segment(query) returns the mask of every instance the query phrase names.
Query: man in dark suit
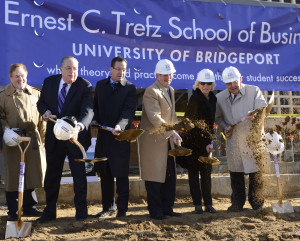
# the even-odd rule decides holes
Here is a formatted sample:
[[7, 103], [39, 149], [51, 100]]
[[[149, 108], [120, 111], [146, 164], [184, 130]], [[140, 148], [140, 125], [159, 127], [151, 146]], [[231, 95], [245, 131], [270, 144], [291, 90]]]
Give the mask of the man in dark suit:
[[53, 131], [54, 123], [48, 121], [50, 115], [55, 115], [59, 118], [66, 116], [74, 116], [78, 122], [76, 127], [78, 130], [78, 140], [86, 150], [91, 143], [91, 137], [89, 127], [93, 117], [92, 84], [86, 80], [78, 76], [78, 60], [70, 55], [62, 59], [60, 68], [61, 74], [48, 77], [44, 81], [40, 97], [37, 104], [38, 110], [47, 124], [45, 140], [47, 167], [45, 179], [44, 188], [46, 195], [46, 206], [41, 217], [37, 221], [41, 223], [56, 219], [56, 207], [59, 191], [61, 176], [65, 159], [68, 156], [70, 168], [73, 178], [75, 195], [74, 200], [76, 211], [76, 218], [79, 222], [85, 220], [87, 216], [87, 204], [86, 200], [87, 190], [87, 184], [85, 172], [85, 163], [81, 162], [75, 162], [74, 159], [83, 157], [79, 148], [68, 140], [64, 141], [56, 139]]
[[112, 216], [115, 212], [114, 183], [114, 178], [116, 178], [117, 193], [118, 197], [117, 202], [117, 206], [118, 210], [117, 217], [121, 217], [125, 216], [128, 208], [129, 188], [129, 181], [128, 176], [129, 168], [130, 146], [130, 142], [114, 140], [121, 130], [128, 129], [135, 114], [136, 104], [136, 87], [125, 78], [127, 62], [122, 56], [118, 56], [112, 59], [110, 68], [111, 76], [98, 82], [96, 86], [94, 100], [94, 121], [102, 125], [114, 127], [114, 131], [110, 132], [99, 129], [98, 134], [95, 153], [95, 157], [107, 157], [109, 161], [95, 163], [95, 170], [100, 173], [101, 181], [102, 197], [103, 211], [95, 215], [98, 217]]

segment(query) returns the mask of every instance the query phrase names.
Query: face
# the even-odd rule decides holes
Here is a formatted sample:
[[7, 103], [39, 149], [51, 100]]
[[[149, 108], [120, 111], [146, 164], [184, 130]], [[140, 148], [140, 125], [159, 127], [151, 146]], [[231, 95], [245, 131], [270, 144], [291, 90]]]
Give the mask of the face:
[[161, 85], [163, 85], [164, 88], [169, 88], [172, 81], [172, 74], [156, 74], [156, 77], [158, 81]]
[[118, 82], [122, 81], [125, 77], [127, 65], [127, 63], [123, 61], [121, 62], [115, 62], [114, 67], [110, 67], [111, 77], [112, 80], [116, 82]]
[[70, 84], [76, 81], [78, 74], [78, 63], [76, 60], [72, 59], [66, 59], [63, 63], [62, 67], [60, 69], [62, 76], [63, 80], [68, 84]]
[[25, 89], [25, 88], [27, 84], [27, 72], [21, 67], [19, 67], [15, 69], [10, 77], [11, 82], [15, 88], [21, 90]]
[[209, 83], [205, 82], [199, 82], [198, 87], [199, 85], [199, 88], [204, 95], [208, 95], [209, 93], [212, 89], [212, 82], [207, 82]]
[[241, 83], [241, 78], [243, 77], [240, 77], [240, 79], [233, 82], [227, 83], [226, 82], [226, 86], [230, 93], [235, 94], [233, 95], [237, 95], [240, 91]]

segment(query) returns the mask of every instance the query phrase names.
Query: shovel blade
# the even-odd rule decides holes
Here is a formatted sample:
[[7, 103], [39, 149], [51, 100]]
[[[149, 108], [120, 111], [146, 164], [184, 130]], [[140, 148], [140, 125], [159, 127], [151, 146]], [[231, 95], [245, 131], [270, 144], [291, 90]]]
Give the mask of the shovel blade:
[[281, 213], [279, 214], [288, 213], [294, 213], [294, 210], [290, 202], [286, 202], [282, 203], [282, 205], [280, 205], [277, 203], [272, 204], [272, 208], [274, 213]]
[[206, 157], [200, 156], [198, 159], [199, 162], [203, 163], [207, 163], [212, 165], [213, 166], [219, 166], [221, 162], [215, 157]]
[[30, 222], [24, 222], [20, 229], [17, 228], [17, 225], [15, 221], [8, 221], [7, 224], [6, 228], [5, 239], [12, 238], [21, 238], [26, 237], [31, 235], [31, 231], [32, 223]]
[[192, 150], [190, 149], [189, 149], [182, 147], [176, 147], [175, 149], [169, 150], [169, 151], [168, 155], [171, 156], [188, 156], [192, 154]]
[[115, 138], [116, 140], [121, 141], [135, 142], [140, 135], [143, 134], [144, 130], [140, 129], [127, 129], [129, 130], [125, 130], [120, 133], [120, 135]]
[[105, 157], [100, 158], [88, 159], [86, 158], [85, 160], [84, 158], [80, 159], [74, 159], [75, 161], [80, 162], [94, 163], [96, 162], [105, 161], [109, 158]]

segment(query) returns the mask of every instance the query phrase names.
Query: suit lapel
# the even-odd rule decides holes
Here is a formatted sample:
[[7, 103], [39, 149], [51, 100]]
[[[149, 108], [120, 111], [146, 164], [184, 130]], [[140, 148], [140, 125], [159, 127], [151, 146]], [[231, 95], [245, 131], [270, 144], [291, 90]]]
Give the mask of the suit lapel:
[[172, 106], [172, 102], [171, 97], [173, 100], [174, 93], [172, 93], [171, 88], [170, 86], [171, 99], [168, 93], [164, 87], [157, 81], [156, 80], [156, 84], [160, 90], [162, 94], [162, 95], [167, 102], [170, 106], [171, 108]]

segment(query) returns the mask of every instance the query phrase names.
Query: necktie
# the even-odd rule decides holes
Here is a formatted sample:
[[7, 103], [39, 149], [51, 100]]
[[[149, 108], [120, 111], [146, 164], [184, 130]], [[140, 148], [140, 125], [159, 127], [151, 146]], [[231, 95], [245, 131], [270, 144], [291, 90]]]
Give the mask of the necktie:
[[237, 95], [234, 95], [232, 98], [231, 103], [233, 103]]
[[111, 82], [111, 85], [113, 89], [115, 89], [117, 84], [117, 82], [113, 82], [115, 81]]
[[170, 91], [171, 90], [167, 89], [167, 92], [171, 100], [171, 96]]
[[62, 88], [59, 94], [58, 99], [58, 109], [59, 113], [61, 113], [62, 107], [66, 97], [66, 91], [67, 83], [64, 83]]

